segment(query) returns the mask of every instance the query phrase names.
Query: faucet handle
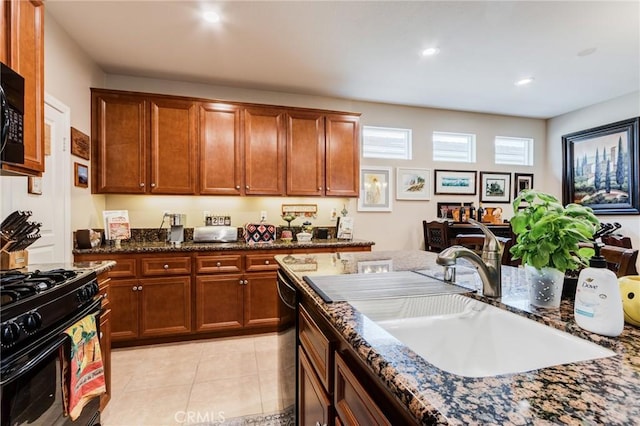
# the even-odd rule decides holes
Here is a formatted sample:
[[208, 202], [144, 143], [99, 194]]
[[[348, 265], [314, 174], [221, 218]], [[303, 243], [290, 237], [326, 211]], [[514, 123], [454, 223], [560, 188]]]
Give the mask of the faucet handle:
[[483, 257], [491, 253], [499, 253], [501, 258], [503, 248], [495, 234], [484, 224], [473, 219], [468, 219], [468, 222], [480, 228], [485, 236], [483, 247]]

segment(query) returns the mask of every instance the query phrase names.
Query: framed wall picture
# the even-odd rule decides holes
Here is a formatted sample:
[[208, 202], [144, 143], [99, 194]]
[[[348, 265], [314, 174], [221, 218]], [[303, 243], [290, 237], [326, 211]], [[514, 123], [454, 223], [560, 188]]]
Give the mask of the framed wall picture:
[[592, 208], [595, 214], [640, 214], [640, 193], [639, 144], [640, 116], [610, 124], [562, 136], [563, 156], [563, 204], [578, 203]]
[[390, 191], [393, 181], [392, 172], [390, 167], [374, 167], [362, 166], [360, 173], [360, 196], [358, 202], [358, 211], [366, 211], [391, 212], [392, 206]]
[[471, 195], [476, 195], [476, 183], [477, 171], [471, 171], [439, 170], [434, 170], [434, 194]]
[[480, 172], [480, 202], [499, 203], [509, 203], [511, 199], [511, 173]]
[[90, 160], [90, 137], [82, 132], [72, 127], [71, 128], [71, 153], [77, 156], [86, 160]]
[[396, 200], [428, 200], [431, 198], [430, 189], [431, 186], [430, 179], [431, 170], [427, 169], [401, 168], [397, 168], [396, 173]]
[[37, 177], [29, 176], [28, 179], [28, 193], [38, 195], [42, 195], [42, 179], [41, 177]]
[[88, 186], [89, 175], [88, 174], [88, 166], [74, 161], [74, 185], [78, 187], [87, 188]]
[[533, 189], [533, 180], [534, 174], [516, 173], [514, 175], [514, 198], [518, 196], [520, 192], [524, 190]]

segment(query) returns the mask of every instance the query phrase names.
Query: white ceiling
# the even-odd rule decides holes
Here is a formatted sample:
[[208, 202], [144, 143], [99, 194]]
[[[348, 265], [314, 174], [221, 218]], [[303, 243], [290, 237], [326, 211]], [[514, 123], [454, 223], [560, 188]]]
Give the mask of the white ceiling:
[[[150, 77], [390, 103], [544, 118], [548, 118], [640, 90], [640, 1], [476, 1], [288, 2], [260, 1], [71, 1], [49, 0], [45, 6], [52, 16], [107, 73]], [[217, 10], [222, 18], [217, 25], [205, 24], [199, 17], [203, 10]], [[434, 45], [442, 50], [436, 57], [421, 57], [421, 50]], [[513, 82], [529, 75], [536, 79], [529, 86], [517, 87]], [[595, 53], [581, 57], [578, 53], [595, 47]]]

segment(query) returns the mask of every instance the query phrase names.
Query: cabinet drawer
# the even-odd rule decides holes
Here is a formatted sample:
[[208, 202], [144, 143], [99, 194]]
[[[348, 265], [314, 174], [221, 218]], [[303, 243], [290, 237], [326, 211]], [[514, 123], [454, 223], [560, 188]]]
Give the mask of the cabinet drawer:
[[278, 253], [274, 253], [270, 254], [253, 254], [245, 256], [246, 260], [246, 272], [263, 271], [270, 271], [278, 269], [278, 265], [274, 258]]
[[199, 274], [225, 273], [238, 272], [242, 272], [242, 255], [239, 254], [235, 255], [205, 256], [200, 255], [196, 257], [196, 273]]
[[187, 256], [183, 257], [174, 257], [152, 258], [143, 258], [141, 261], [142, 275], [147, 276], [162, 276], [169, 275], [190, 274], [191, 270], [191, 258]]
[[119, 257], [115, 259], [117, 264], [108, 272], [109, 278], [131, 278], [136, 277], [137, 273], [136, 262], [136, 258], [121, 258]]
[[390, 422], [344, 361], [340, 354], [335, 354], [335, 386], [334, 399], [336, 412], [343, 425], [386, 425], [391, 426]]
[[300, 306], [299, 315], [299, 340], [318, 376], [326, 389], [331, 389], [331, 372], [333, 349], [333, 344], [328, 339], [303, 306]]

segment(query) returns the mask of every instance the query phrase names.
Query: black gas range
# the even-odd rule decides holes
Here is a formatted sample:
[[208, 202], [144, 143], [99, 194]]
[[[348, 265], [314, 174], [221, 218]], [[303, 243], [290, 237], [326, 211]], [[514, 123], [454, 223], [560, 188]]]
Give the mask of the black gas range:
[[3, 272], [0, 276], [0, 344], [3, 354], [11, 353], [39, 335], [46, 332], [69, 316], [74, 314], [80, 310], [97, 295], [99, 290], [95, 273], [91, 271], [79, 271], [60, 269], [55, 270], [26, 272], [14, 271]]
[[95, 315], [98, 320], [102, 301], [98, 295], [99, 289], [95, 271], [55, 269], [53, 270], [25, 272], [17, 271], [1, 271], [0, 276], [0, 392], [2, 401], [1, 426], [31, 424], [70, 425], [94, 425], [99, 423], [99, 402], [97, 398], [84, 408], [81, 417], [73, 422], [63, 416], [60, 375], [60, 352], [70, 350], [69, 338], [63, 331], [87, 315]]

